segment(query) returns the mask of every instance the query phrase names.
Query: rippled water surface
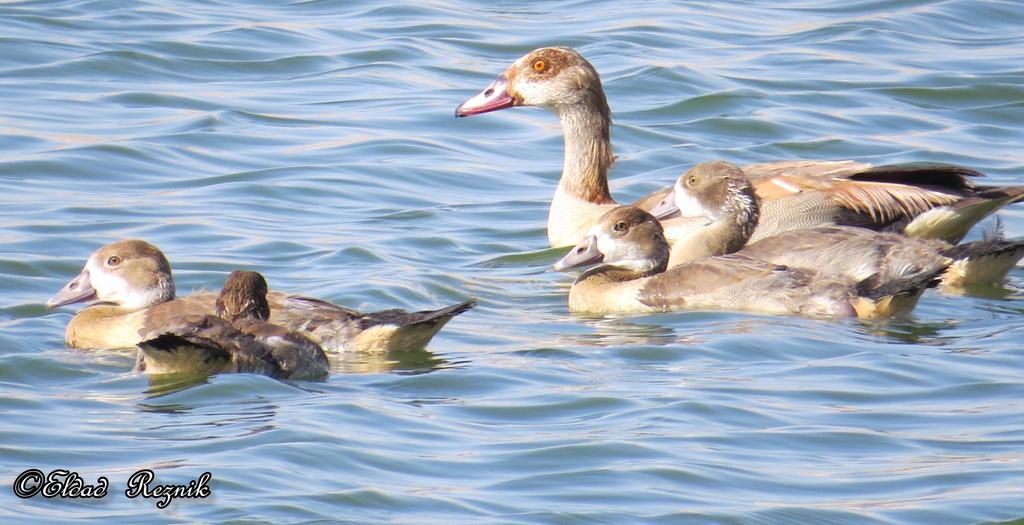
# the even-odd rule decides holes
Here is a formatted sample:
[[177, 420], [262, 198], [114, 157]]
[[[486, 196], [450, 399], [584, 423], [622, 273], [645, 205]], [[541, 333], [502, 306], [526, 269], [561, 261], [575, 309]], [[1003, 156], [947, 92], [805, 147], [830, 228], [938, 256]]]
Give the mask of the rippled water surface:
[[[1024, 184], [1024, 6], [1015, 0], [628, 3], [594, 0], [547, 2], [127, 2], [81, 1], [0, 2], [0, 411], [0, 522], [34, 522], [436, 523], [993, 523], [1024, 519], [1024, 335], [1020, 269], [991, 297], [945, 297], [929, 290], [912, 319], [878, 324], [708, 313], [596, 318], [567, 314], [565, 298], [572, 276], [548, 270], [561, 253], [546, 246], [546, 210], [561, 168], [562, 138], [556, 117], [535, 107], [455, 120], [454, 107], [489, 84], [510, 62], [537, 46], [557, 44], [576, 46], [601, 72], [614, 114], [612, 192], [626, 201], [662, 186], [695, 162], [721, 158], [741, 163], [784, 158], [954, 162], [980, 169], [992, 184]], [[450, 323], [425, 352], [338, 358], [328, 382], [290, 382], [230, 374], [163, 395], [131, 369], [131, 353], [68, 351], [62, 331], [75, 308], [46, 311], [43, 305], [100, 245], [128, 236], [145, 238], [163, 248], [172, 262], [179, 291], [218, 287], [232, 268], [261, 270], [275, 288], [305, 293], [362, 309], [438, 307], [476, 296], [481, 305]], [[107, 476], [111, 493], [99, 501], [13, 497], [13, 478], [29, 468], [73, 470], [88, 482]], [[161, 483], [184, 484], [210, 471], [211, 498], [175, 501], [166, 509], [123, 495], [130, 474], [151, 468]], [[1009, 237], [1024, 236], [1024, 207], [1001, 213]]]

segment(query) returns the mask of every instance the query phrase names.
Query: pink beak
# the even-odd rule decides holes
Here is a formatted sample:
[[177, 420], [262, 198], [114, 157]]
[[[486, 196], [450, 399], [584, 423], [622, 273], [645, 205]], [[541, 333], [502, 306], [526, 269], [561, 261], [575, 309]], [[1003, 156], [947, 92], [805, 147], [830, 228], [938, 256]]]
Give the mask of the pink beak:
[[462, 117], [480, 114], [507, 108], [522, 104], [508, 92], [509, 87], [507, 76], [503, 73], [486, 89], [480, 93], [466, 101], [456, 108], [455, 113], [457, 117]]

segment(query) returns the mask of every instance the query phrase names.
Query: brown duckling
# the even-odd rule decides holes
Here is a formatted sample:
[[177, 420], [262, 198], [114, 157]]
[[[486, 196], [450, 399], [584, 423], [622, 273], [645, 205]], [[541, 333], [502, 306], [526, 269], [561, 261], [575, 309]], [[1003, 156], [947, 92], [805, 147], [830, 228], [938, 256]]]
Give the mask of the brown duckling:
[[606, 213], [590, 230], [588, 236], [555, 265], [556, 270], [599, 264], [578, 277], [569, 292], [569, 310], [576, 312], [606, 313], [653, 312], [671, 310], [728, 310], [778, 314], [796, 314], [820, 317], [876, 317], [904, 313], [912, 309], [921, 291], [944, 269], [945, 265], [923, 268], [900, 280], [882, 281], [876, 277], [855, 281], [836, 275], [821, 274], [809, 269], [792, 268], [754, 258], [741, 253], [703, 258], [668, 269], [669, 247], [659, 222], [647, 212], [632, 206], [621, 206]]
[[[68, 322], [65, 339], [68, 346], [76, 348], [120, 348], [133, 347], [142, 340], [140, 334], [150, 334], [172, 319], [193, 314], [209, 314], [214, 312], [217, 293], [199, 292], [183, 297], [176, 296], [170, 265], [162, 252], [151, 244], [141, 240], [122, 240], [103, 246], [89, 257], [82, 272], [46, 303], [51, 308], [86, 301], [96, 302], [80, 311]], [[362, 313], [324, 301], [278, 291], [269, 291], [267, 298], [275, 323], [308, 336], [328, 351], [393, 351], [423, 348], [449, 320], [475, 306], [473, 300], [439, 309], [411, 312], [396, 309], [370, 313]]]
[[182, 373], [207, 375], [217, 373], [256, 373], [280, 379], [324, 379], [331, 369], [326, 355], [320, 346], [302, 334], [269, 322], [270, 309], [267, 299], [267, 284], [262, 275], [256, 272], [234, 271], [229, 276], [216, 300], [216, 315], [189, 315], [176, 318], [151, 333], [141, 335], [136, 370], [153, 374]]

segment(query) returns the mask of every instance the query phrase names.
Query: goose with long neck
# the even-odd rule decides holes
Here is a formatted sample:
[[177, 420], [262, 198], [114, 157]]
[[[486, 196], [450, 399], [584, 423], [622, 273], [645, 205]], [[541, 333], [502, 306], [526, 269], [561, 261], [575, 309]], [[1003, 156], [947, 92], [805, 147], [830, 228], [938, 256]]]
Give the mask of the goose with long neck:
[[570, 289], [569, 308], [573, 312], [605, 313], [635, 313], [694, 309], [748, 311], [772, 314], [795, 314], [822, 317], [876, 317], [908, 312], [912, 309], [920, 293], [945, 266], [922, 269], [902, 279], [889, 281], [873, 278], [854, 281], [841, 276], [819, 273], [811, 269], [790, 268], [737, 253], [700, 259], [667, 269], [669, 248], [660, 224], [649, 213], [632, 206], [620, 206], [609, 211], [594, 224], [585, 238], [554, 266], [556, 271], [598, 264], [579, 276]]
[[484, 91], [460, 105], [456, 112], [457, 116], [469, 116], [515, 106], [534, 105], [546, 107], [559, 117], [564, 135], [564, 148], [563, 172], [550, 208], [548, 220], [548, 238], [553, 247], [575, 244], [595, 220], [617, 204], [609, 192], [607, 172], [614, 160], [610, 136], [611, 114], [598, 73], [594, 67], [575, 51], [568, 48], [541, 48], [519, 59]]
[[[958, 242], [970, 227], [1003, 205], [1023, 198], [1024, 187], [988, 194], [976, 187], [971, 179], [982, 174], [963, 167], [942, 165], [878, 166], [852, 161], [782, 161], [749, 165], [743, 168], [763, 202], [786, 199], [771, 228], [764, 228], [766, 232], [833, 224], [849, 224], [874, 228], [900, 228], [909, 235]], [[581, 239], [594, 221], [616, 204], [608, 189], [608, 171], [614, 158], [610, 137], [611, 115], [597, 70], [576, 51], [567, 47], [546, 47], [534, 50], [514, 62], [488, 87], [456, 108], [456, 116], [464, 117], [520, 106], [540, 106], [555, 112], [561, 121], [565, 143], [563, 171], [548, 214], [548, 236], [551, 246], [573, 245]], [[635, 205], [647, 211], [663, 198], [666, 189], [637, 200]]]

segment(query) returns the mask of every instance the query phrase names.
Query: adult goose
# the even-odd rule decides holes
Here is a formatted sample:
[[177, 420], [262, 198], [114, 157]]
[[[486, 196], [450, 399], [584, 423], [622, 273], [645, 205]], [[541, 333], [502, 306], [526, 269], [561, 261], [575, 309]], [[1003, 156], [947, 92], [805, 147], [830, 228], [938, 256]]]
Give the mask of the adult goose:
[[903, 235], [850, 226], [825, 226], [803, 229], [788, 229], [755, 239], [768, 218], [769, 228], [777, 224], [779, 200], [769, 201], [762, 206], [749, 180], [739, 167], [724, 161], [713, 161], [696, 165], [678, 178], [671, 191], [651, 212], [656, 218], [679, 214], [678, 218], [662, 219], [663, 228], [676, 230], [677, 241], [672, 244], [669, 267], [708, 256], [737, 252], [777, 264], [814, 269], [820, 272], [841, 274], [855, 280], [865, 279], [875, 274], [886, 280], [902, 278], [901, 272], [926, 264], [937, 255], [952, 258], [952, 263], [942, 276], [941, 283], [948, 287], [987, 285], [999, 283], [1024, 255], [1024, 241], [1007, 241], [996, 234], [982, 240], [956, 246], [939, 239], [916, 239]]
[[[50, 308], [87, 301], [96, 302], [77, 312], [67, 325], [65, 340], [68, 346], [76, 348], [114, 348], [133, 347], [142, 340], [141, 334], [150, 334], [172, 319], [186, 315], [215, 313], [216, 292], [199, 292], [180, 298], [176, 297], [170, 264], [159, 248], [141, 240], [122, 240], [101, 247], [89, 257], [83, 270], [46, 304]], [[435, 310], [408, 312], [396, 309], [370, 313], [362, 313], [324, 301], [272, 290], [267, 297], [274, 322], [309, 337], [328, 351], [391, 351], [423, 348], [450, 319], [476, 306], [473, 300]]]
[[598, 264], [579, 276], [571, 287], [568, 303], [570, 311], [596, 313], [627, 313], [678, 310], [727, 310], [777, 314], [795, 314], [819, 317], [851, 317], [872, 318], [906, 313], [912, 310], [920, 294], [950, 263], [946, 257], [936, 257], [895, 279], [868, 278], [856, 281], [843, 276], [771, 263], [740, 253], [705, 258], [668, 268], [669, 247], [659, 222], [648, 213], [634, 206], [620, 206], [609, 211], [592, 226], [585, 238], [554, 266], [558, 270]]
[[302, 334], [269, 322], [270, 308], [267, 298], [268, 289], [264, 277], [257, 272], [234, 271], [229, 276], [216, 300], [216, 315], [191, 315], [172, 319], [149, 334], [140, 334], [143, 340], [138, 344], [139, 352], [135, 370], [152, 374], [184, 373], [208, 375], [218, 373], [256, 373], [280, 379], [324, 379], [331, 369], [326, 355], [320, 346]]
[[[959, 166], [873, 166], [855, 161], [783, 161], [743, 166], [761, 200], [786, 200], [778, 217], [785, 229], [833, 224], [849, 224], [877, 228], [904, 228], [908, 234], [924, 238], [942, 238], [956, 243], [972, 225], [1001, 206], [1021, 197], [1024, 189], [1011, 189], [1008, 194], [976, 188], [971, 178], [982, 174]], [[542, 106], [556, 113], [561, 121], [565, 145], [563, 171], [549, 210], [547, 233], [551, 246], [575, 245], [599, 217], [618, 204], [610, 194], [607, 175], [614, 158], [610, 137], [611, 115], [597, 70], [575, 50], [567, 47], [546, 47], [534, 50], [514, 62], [488, 87], [456, 108], [456, 116], [464, 117], [519, 106]], [[663, 189], [633, 203], [648, 211], [664, 196]], [[923, 212], [939, 209], [918, 219]]]

